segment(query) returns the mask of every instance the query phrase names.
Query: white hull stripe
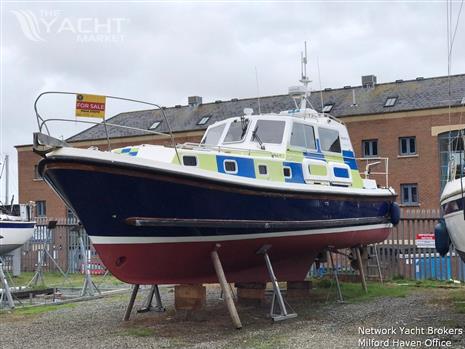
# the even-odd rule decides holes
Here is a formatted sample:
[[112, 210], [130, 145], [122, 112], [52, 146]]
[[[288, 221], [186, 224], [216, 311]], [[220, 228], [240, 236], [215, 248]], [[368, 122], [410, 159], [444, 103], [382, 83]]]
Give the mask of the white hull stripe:
[[348, 231], [352, 232], [379, 229], [388, 228], [393, 228], [391, 223], [380, 224], [346, 227], [342, 227], [322, 229], [316, 229], [300, 231], [280, 232], [255, 234], [233, 235], [207, 236], [192, 236], [170, 237], [144, 237], [96, 236], [89, 236], [93, 244], [136, 244], [159, 243], [172, 243], [195, 242], [225, 241], [244, 240], [263, 238], [271, 238], [297, 236], [313, 235], [322, 234], [339, 233]]

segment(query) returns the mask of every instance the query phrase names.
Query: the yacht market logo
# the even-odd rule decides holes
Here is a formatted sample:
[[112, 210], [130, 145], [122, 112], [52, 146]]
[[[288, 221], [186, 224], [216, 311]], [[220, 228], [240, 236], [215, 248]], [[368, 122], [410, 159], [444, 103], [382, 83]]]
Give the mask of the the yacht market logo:
[[60, 35], [66, 35], [74, 37], [77, 42], [85, 43], [96, 42], [100, 43], [105, 42], [115, 43], [124, 41], [124, 30], [129, 21], [129, 18], [111, 17], [76, 17], [64, 16], [61, 10], [43, 10], [35, 12], [28, 10], [12, 10], [11, 12], [15, 17], [24, 35], [28, 40], [36, 42], [43, 42], [48, 41]]

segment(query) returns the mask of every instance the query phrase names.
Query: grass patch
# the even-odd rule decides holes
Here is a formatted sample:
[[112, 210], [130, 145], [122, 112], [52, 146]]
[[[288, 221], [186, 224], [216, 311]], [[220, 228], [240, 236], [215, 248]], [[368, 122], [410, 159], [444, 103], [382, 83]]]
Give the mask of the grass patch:
[[458, 313], [464, 314], [465, 312], [465, 290], [461, 289], [463, 290], [458, 290], [453, 292], [452, 299], [455, 311]]
[[[403, 287], [395, 283], [387, 283], [381, 284], [378, 282], [368, 282], [367, 284], [368, 292], [366, 293], [360, 283], [340, 282], [341, 290], [344, 300], [345, 301], [354, 303], [372, 300], [373, 299], [383, 297], [405, 297], [413, 290], [407, 287]], [[332, 292], [329, 299], [334, 300], [337, 296], [337, 290], [335, 281], [326, 279], [313, 281], [314, 289], [311, 291], [314, 293], [328, 296], [328, 292]], [[332, 288], [334, 292], [327, 290]]]
[[142, 337], [149, 337], [154, 335], [155, 333], [155, 331], [153, 329], [144, 327], [134, 327], [132, 328], [128, 328], [124, 331], [122, 331], [122, 334], [127, 336]]
[[286, 340], [284, 336], [270, 335], [266, 336], [261, 335], [255, 336], [251, 338], [244, 339], [237, 347], [242, 348], [265, 349], [269, 349], [282, 348], [286, 347]]
[[[43, 274], [45, 286], [48, 287], [82, 287], [84, 280], [84, 275], [79, 273], [68, 274], [66, 280], [61, 273], [49, 272], [44, 272]], [[111, 275], [107, 275], [104, 279], [103, 275], [93, 275], [92, 278], [94, 282], [98, 285], [102, 282], [102, 285], [123, 285], [124, 283], [120, 281]], [[10, 286], [26, 286], [30, 282], [33, 277], [35, 273], [33, 272], [22, 272], [20, 276], [12, 278], [12, 282]], [[43, 286], [38, 283], [38, 287], [43, 287]]]
[[20, 308], [16, 308], [12, 311], [11, 315], [22, 315], [26, 316], [37, 315], [54, 311], [65, 308], [73, 308], [77, 306], [77, 304], [75, 303], [66, 303], [68, 304], [52, 305], [47, 305], [28, 307]]

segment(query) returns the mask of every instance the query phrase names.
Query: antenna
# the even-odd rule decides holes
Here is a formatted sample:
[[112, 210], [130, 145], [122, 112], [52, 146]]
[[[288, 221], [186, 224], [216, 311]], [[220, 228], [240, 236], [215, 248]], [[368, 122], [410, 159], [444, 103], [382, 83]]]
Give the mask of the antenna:
[[261, 113], [260, 94], [259, 85], [258, 70], [256, 66], [255, 67], [256, 83], [257, 93], [258, 111], [260, 115]]
[[301, 52], [301, 77], [300, 81], [303, 85], [305, 90], [304, 95], [301, 100], [301, 104], [300, 109], [305, 111], [306, 107], [307, 97], [309, 97], [308, 85], [311, 81], [308, 79], [307, 72], [307, 65], [308, 61], [307, 52], [307, 43], [308, 42], [304, 41], [304, 52]]
[[317, 55], [317, 61], [318, 75], [319, 85], [320, 93], [321, 111], [323, 111], [324, 105], [322, 89], [321, 81], [320, 68], [319, 62], [319, 58]]

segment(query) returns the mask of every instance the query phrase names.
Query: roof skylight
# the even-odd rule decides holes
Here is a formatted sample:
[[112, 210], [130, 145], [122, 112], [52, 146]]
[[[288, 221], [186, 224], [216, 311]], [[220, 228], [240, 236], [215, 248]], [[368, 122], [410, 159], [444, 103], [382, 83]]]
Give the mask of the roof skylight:
[[329, 113], [332, 109], [334, 106], [334, 104], [332, 103], [328, 104], [325, 104], [323, 107], [322, 112], [325, 113]]
[[384, 107], [391, 107], [395, 105], [397, 100], [397, 97], [388, 97], [385, 102]]
[[155, 121], [149, 128], [149, 130], [154, 130], [158, 128], [161, 123], [161, 121]]
[[204, 125], [208, 122], [211, 117], [211, 115], [206, 115], [208, 116], [204, 116], [198, 121], [197, 125]]

